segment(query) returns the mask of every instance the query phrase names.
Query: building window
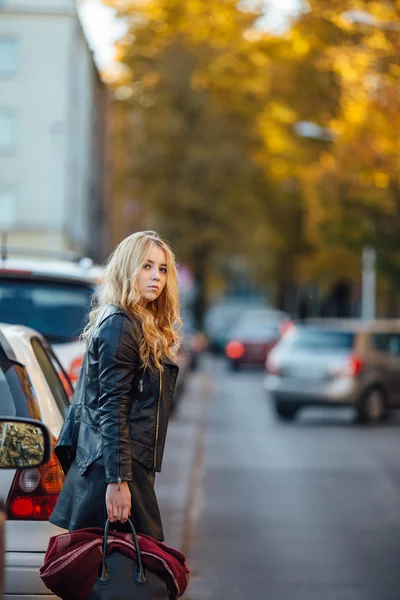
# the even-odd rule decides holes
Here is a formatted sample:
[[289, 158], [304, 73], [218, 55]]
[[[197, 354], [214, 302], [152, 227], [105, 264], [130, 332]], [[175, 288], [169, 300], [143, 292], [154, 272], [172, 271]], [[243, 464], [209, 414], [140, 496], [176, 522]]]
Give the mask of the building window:
[[17, 69], [17, 48], [18, 44], [16, 38], [7, 36], [0, 36], [0, 76], [10, 76], [16, 73]]
[[16, 225], [17, 217], [17, 198], [16, 187], [12, 185], [4, 185], [0, 184], [0, 233], [8, 231]]
[[0, 152], [5, 151], [9, 151], [13, 149], [16, 145], [17, 141], [17, 117], [14, 109], [0, 108]]

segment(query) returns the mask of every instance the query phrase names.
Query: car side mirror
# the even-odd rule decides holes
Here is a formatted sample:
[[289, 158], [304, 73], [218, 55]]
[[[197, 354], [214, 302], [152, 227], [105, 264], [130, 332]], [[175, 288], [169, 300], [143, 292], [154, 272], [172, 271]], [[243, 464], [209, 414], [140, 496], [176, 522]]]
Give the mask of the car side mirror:
[[52, 447], [50, 435], [45, 425], [39, 421], [27, 418], [11, 417], [0, 417], [0, 469], [34, 467], [39, 466], [49, 461], [51, 453]]

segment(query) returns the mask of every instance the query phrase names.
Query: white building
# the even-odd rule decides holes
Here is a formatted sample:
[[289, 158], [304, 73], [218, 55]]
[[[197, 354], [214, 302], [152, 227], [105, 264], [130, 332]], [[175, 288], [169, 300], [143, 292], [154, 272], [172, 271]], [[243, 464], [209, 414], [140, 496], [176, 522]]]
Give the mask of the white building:
[[71, 249], [99, 257], [104, 254], [105, 188], [105, 138], [106, 92], [100, 80], [77, 14], [75, 0], [0, 0], [0, 232], [8, 232], [9, 244], [57, 249]]

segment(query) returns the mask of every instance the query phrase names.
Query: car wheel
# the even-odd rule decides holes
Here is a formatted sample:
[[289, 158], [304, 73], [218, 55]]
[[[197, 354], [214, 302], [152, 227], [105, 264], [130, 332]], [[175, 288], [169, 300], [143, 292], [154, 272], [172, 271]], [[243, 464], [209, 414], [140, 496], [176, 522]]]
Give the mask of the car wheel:
[[358, 421], [361, 422], [381, 422], [384, 420], [386, 412], [386, 400], [385, 395], [382, 389], [377, 387], [375, 387], [368, 390], [363, 397], [359, 405], [357, 413]]
[[190, 363], [189, 370], [191, 371], [195, 371], [198, 369], [198, 365], [199, 361], [198, 358], [198, 354], [192, 354], [191, 358], [190, 359]]
[[275, 402], [274, 407], [275, 405], [275, 412], [277, 416], [280, 420], [287, 421], [292, 421], [296, 416], [300, 406], [295, 405], [291, 405], [283, 404], [279, 402]]

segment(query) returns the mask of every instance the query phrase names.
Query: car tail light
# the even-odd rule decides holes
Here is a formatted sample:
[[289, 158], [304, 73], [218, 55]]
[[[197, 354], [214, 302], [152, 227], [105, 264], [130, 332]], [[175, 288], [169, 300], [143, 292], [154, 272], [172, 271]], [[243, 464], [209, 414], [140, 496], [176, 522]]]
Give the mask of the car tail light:
[[361, 357], [356, 354], [352, 354], [348, 359], [344, 371], [345, 375], [352, 377], [357, 377], [363, 369], [364, 363]]
[[[50, 461], [44, 465], [38, 468], [19, 469], [16, 473], [14, 479], [7, 501], [8, 515], [8, 519], [13, 520], [48, 520], [53, 510], [65, 479], [61, 466], [56, 456], [53, 451]], [[53, 446], [56, 441], [53, 437]]]
[[75, 385], [78, 379], [80, 370], [82, 365], [83, 357], [84, 356], [79, 356], [72, 361], [69, 368], [68, 373], [69, 378], [72, 384]]
[[233, 359], [237, 359], [242, 357], [245, 351], [244, 345], [240, 342], [234, 341], [228, 343], [225, 349], [225, 353], [228, 358]]
[[333, 378], [346, 376], [347, 377], [356, 377], [362, 372], [364, 365], [362, 358], [357, 354], [352, 354], [346, 358], [346, 360], [338, 367], [336, 367], [330, 371], [330, 374]]
[[11, 275], [15, 275], [19, 276], [24, 275], [32, 275], [32, 272], [28, 270], [23, 270], [4, 268], [0, 268], [0, 272], [3, 274]]

